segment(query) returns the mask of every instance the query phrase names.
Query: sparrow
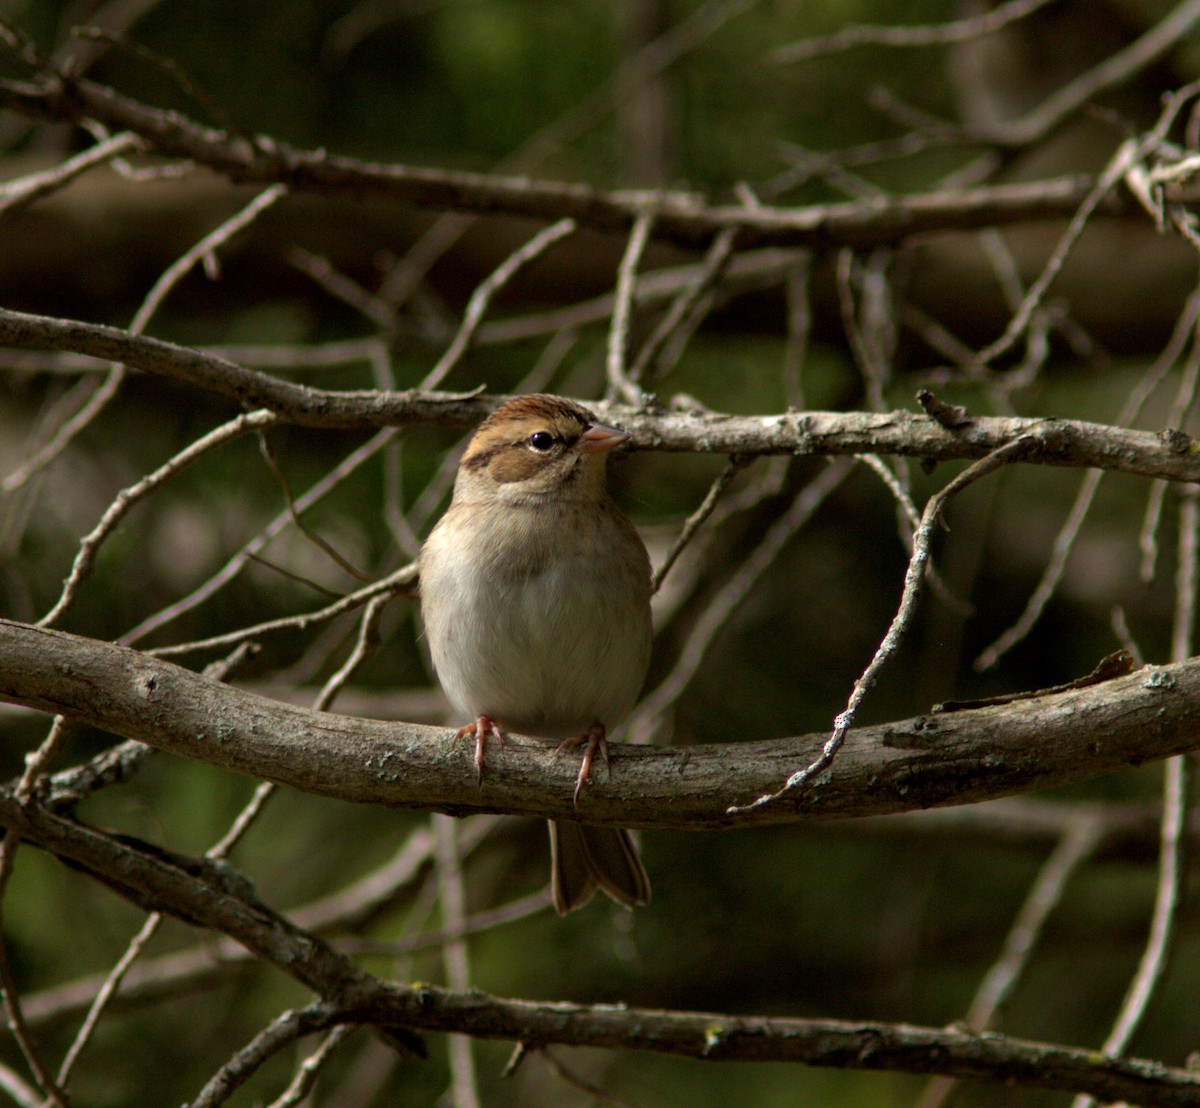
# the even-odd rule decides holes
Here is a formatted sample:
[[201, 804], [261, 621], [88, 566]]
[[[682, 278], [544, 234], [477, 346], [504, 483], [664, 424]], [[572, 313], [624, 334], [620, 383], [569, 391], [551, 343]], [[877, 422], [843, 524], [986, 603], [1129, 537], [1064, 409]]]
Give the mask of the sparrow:
[[[560, 741], [559, 751], [584, 747], [575, 789], [576, 804], [588, 781], [597, 752], [608, 763], [607, 736], [633, 708], [647, 672], [652, 641], [650, 558], [636, 530], [606, 490], [607, 453], [629, 439], [628, 433], [599, 422], [589, 410], [565, 398], [536, 393], [505, 402], [478, 426], [459, 463], [451, 504], [425, 541], [419, 558], [421, 611], [434, 667], [453, 708], [472, 721], [459, 729], [458, 738], [474, 737], [476, 773], [482, 786], [486, 746], [491, 738], [502, 744], [508, 731]], [[629, 909], [650, 902], [650, 883], [628, 831], [570, 821], [549, 822], [553, 906], [561, 916], [586, 904], [598, 889]]]

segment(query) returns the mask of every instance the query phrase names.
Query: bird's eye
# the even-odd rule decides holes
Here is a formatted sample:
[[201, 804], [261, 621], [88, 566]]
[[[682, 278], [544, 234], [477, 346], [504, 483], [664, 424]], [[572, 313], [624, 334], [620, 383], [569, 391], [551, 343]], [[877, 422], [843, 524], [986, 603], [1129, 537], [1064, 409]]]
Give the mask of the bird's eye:
[[529, 445], [539, 452], [547, 452], [554, 444], [555, 440], [553, 435], [546, 431], [539, 431], [532, 434], [528, 439]]

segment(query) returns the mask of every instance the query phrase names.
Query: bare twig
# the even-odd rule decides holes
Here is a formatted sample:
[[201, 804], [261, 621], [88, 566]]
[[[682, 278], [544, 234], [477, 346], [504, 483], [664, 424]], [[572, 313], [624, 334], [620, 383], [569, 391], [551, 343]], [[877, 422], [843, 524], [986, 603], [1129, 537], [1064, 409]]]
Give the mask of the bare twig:
[[[56, 1108], [69, 1108], [69, 1101], [46, 1062], [40, 1044], [26, 1020], [8, 957], [7, 944], [0, 929], [0, 998], [3, 1002], [8, 1026], [20, 1051], [40, 1089]], [[12, 874], [14, 859], [20, 840], [17, 835], [10, 833], [0, 842], [0, 922], [2, 918], [4, 900]]]
[[[1115, 1022], [1101, 1049], [1113, 1057], [1123, 1054], [1147, 1015], [1148, 1008], [1162, 980], [1175, 938], [1186, 870], [1186, 828], [1190, 802], [1191, 773], [1186, 756], [1178, 755], [1165, 762], [1158, 881], [1148, 940]], [[1179, 547], [1176, 580], [1176, 607], [1172, 647], [1173, 659], [1191, 657], [1197, 605], [1197, 582], [1200, 569], [1200, 501], [1197, 486], [1188, 486], [1180, 501]], [[1072, 1108], [1089, 1108], [1096, 1103], [1092, 1096], [1079, 1096]]]
[[[450, 989], [461, 993], [470, 988], [470, 962], [464, 934], [466, 893], [456, 835], [456, 821], [451, 817], [435, 812], [431, 817], [436, 847], [435, 852], [439, 897], [445, 929], [461, 934], [446, 943], [442, 951], [442, 959]], [[449, 1042], [451, 1077], [452, 1082], [451, 1093], [455, 1108], [479, 1108], [480, 1102], [471, 1039], [460, 1035], [452, 1035]]]
[[[891, 252], [881, 251], [873, 255], [866, 265], [860, 266], [853, 252], [847, 249], [839, 252], [837, 264], [837, 286], [844, 330], [865, 385], [867, 407], [874, 411], [883, 411], [885, 407], [884, 391], [891, 375], [895, 336], [890, 300], [891, 290], [885, 276]], [[863, 298], [859, 310], [855, 310], [854, 291], [857, 286]]]
[[801, 251], [789, 272], [785, 284], [787, 307], [787, 339], [784, 351], [783, 378], [785, 399], [788, 410], [800, 410], [803, 406], [802, 370], [806, 359], [812, 323], [810, 279], [811, 275], [811, 254]]
[[346, 596], [323, 609], [268, 621], [222, 635], [148, 650], [148, 654], [163, 657], [171, 657], [196, 652], [231, 647], [269, 635], [289, 631], [299, 632], [323, 625], [379, 596], [391, 596], [411, 591], [417, 579], [416, 564], [411, 564], [374, 583]]
[[[85, 79], [72, 84], [70, 97], [53, 87], [0, 80], [0, 105], [41, 118], [97, 118], [115, 129], [134, 131], [163, 154], [189, 158], [246, 183], [283, 184], [296, 191], [374, 196], [426, 207], [471, 212], [501, 212], [549, 221], [572, 217], [579, 225], [626, 232], [649, 203], [656, 205], [655, 236], [702, 249], [722, 230], [735, 227], [742, 247], [777, 245], [825, 247], [832, 245], [871, 246], [938, 229], [974, 229], [1016, 221], [1070, 215], [1094, 189], [1094, 178], [1079, 177], [889, 198], [887, 205], [869, 202], [785, 208], [709, 205], [691, 192], [607, 192], [578, 184], [370, 163], [273, 141], [269, 152], [197, 124], [179, 113], [159, 111]], [[1197, 9], [1192, 18], [1200, 17], [1200, 0], [1192, 0], [1180, 8]]]
[[1158, 23], [1134, 41], [1068, 83], [1020, 119], [998, 122], [974, 130], [976, 137], [1012, 148], [1024, 147], [1049, 134], [1107, 89], [1119, 85], [1147, 67], [1191, 33], [1200, 19], [1200, 1], [1186, 0], [1177, 5]]
[[1017, 310], [1012, 314], [1001, 335], [977, 353], [978, 364], [985, 366], [1007, 352], [1025, 332], [1048, 290], [1060, 272], [1071, 250], [1082, 234], [1088, 222], [1104, 198], [1121, 180], [1130, 168], [1159, 140], [1158, 135], [1140, 141], [1128, 140], [1121, 145], [1097, 180], [1091, 191], [1075, 213], [1037, 278], [1029, 288]]
[[523, 246], [514, 252], [475, 289], [469, 301], [460, 327], [449, 347], [421, 383], [420, 389], [435, 389], [459, 363], [468, 350], [493, 298], [521, 268], [542, 254], [554, 244], [573, 233], [577, 225], [572, 218], [563, 218], [538, 233]]
[[21, 210], [40, 199], [61, 189], [92, 168], [141, 147], [141, 140], [128, 131], [102, 140], [90, 148], [50, 169], [4, 182], [0, 187], [0, 216], [9, 215]]
[[328, 258], [298, 246], [294, 246], [288, 251], [287, 258], [289, 263], [308, 276], [334, 298], [356, 310], [385, 334], [393, 332], [397, 326], [397, 314], [394, 308], [349, 277], [337, 271]]
[[[329, 428], [396, 426], [417, 423], [471, 427], [506, 398], [472, 394], [325, 390], [296, 385], [191, 349], [98, 325], [0, 310], [0, 341], [19, 347], [43, 346], [117, 358], [141, 369], [275, 411], [284, 422]], [[621, 422], [639, 448], [727, 454], [829, 454], [891, 453], [933, 460], [982, 457], [995, 448], [1048, 424], [1043, 418], [974, 417], [968, 434], [947, 430], [929, 418], [908, 413], [810, 412], [763, 416], [739, 416], [713, 412], [631, 411], [588, 400], [583, 402]], [[1177, 480], [1200, 480], [1200, 456], [1182, 447], [1177, 435], [1166, 439], [1153, 433], [1066, 419], [1054, 421], [1057, 447], [1040, 453], [1035, 461], [1046, 464], [1101, 468]]]
[[788, 508], [771, 526], [757, 547], [742, 561], [737, 570], [711, 600], [692, 628], [673, 667], [656, 688], [641, 701], [630, 718], [626, 728], [633, 743], [649, 743], [660, 718], [682, 695], [698, 671], [708, 649], [719, 631], [762, 576], [774, 563], [783, 547], [806, 523], [852, 469], [851, 464], [838, 462], [831, 465], [798, 493]]
[[93, 530], [81, 540], [80, 547], [59, 598], [50, 610], [39, 622], [39, 626], [53, 626], [74, 602], [80, 587], [91, 572], [100, 546], [135, 505], [207, 453], [252, 430], [266, 428], [277, 421], [271, 412], [260, 410], [240, 416], [209, 433], [186, 448], [152, 473], [118, 493]]
[[[1147, 505], [1139, 535], [1139, 546], [1142, 553], [1140, 575], [1143, 582], [1148, 583], [1153, 580], [1157, 558], [1157, 533], [1166, 494], [1166, 483], [1156, 481], [1151, 484], [1147, 497]], [[1200, 334], [1197, 329], [1200, 317], [1194, 319], [1190, 335], [1192, 348], [1186, 361], [1167, 418], [1167, 428], [1172, 429], [1181, 427], [1195, 399], [1197, 384], [1200, 379]]]
[[[263, 191], [249, 204], [199, 241], [166, 269], [145, 297], [129, 327], [129, 334], [140, 336], [167, 295], [198, 262], [213, 256], [215, 251], [248, 225], [287, 191], [285, 186], [276, 184]], [[54, 460], [76, 436], [96, 418], [121, 387], [127, 367], [114, 358], [114, 363], [101, 385], [95, 389], [74, 415], [52, 437], [50, 441], [5, 478], [2, 487], [4, 491], [12, 491], [27, 482], [34, 474]]]
[[[727, 229], [717, 236], [700, 266], [695, 268], [694, 276], [678, 293], [641, 347], [629, 368], [628, 377], [635, 386], [653, 381], [652, 367], [668, 341], [685, 324], [701, 298], [720, 278], [731, 259], [736, 233]], [[636, 300], [637, 289], [630, 286], [630, 300]]]
[[[75, 1039], [59, 1071], [58, 1082], [64, 1087], [80, 1053], [90, 1038], [101, 1015], [111, 1002], [133, 963], [142, 953], [161, 925], [163, 918], [161, 912], [152, 912], [100, 988]], [[315, 704], [317, 710], [326, 710], [347, 679], [366, 659], [378, 644], [378, 621], [383, 598], [377, 597], [369, 602], [363, 616], [360, 634], [356, 647], [344, 666], [330, 679]], [[224, 836], [206, 852], [205, 858], [215, 861], [223, 860], [250, 829], [276, 791], [276, 786], [271, 782], [260, 782], [253, 795]]]
[[7, 1065], [0, 1063], [0, 1090], [7, 1094], [19, 1108], [42, 1108], [45, 1102], [44, 1096], [26, 1082], [13, 1070]]
[[[1104, 472], [1093, 468], [1085, 475], [1070, 511], [1054, 542], [1049, 560], [1035, 589], [1018, 619], [975, 659], [974, 668], [982, 672], [994, 665], [1009, 650], [1024, 639], [1036, 624], [1061, 580], [1079, 531], [1090, 509]], [[1118, 426], [1128, 426], [1136, 420], [1149, 397], [1173, 367], [1194, 330], [1200, 314], [1200, 291], [1194, 291], [1179, 318], [1168, 342], [1160, 355], [1128, 396], [1116, 420]], [[1165, 483], [1157, 481], [1151, 488], [1150, 503], [1140, 539], [1143, 555], [1143, 580], [1149, 564], [1151, 571], [1156, 550], [1154, 537], [1161, 495]], [[1183, 383], [1167, 424], [1171, 427], [1178, 426], [1192, 394], [1200, 364], [1200, 348], [1194, 347], [1183, 375]]]
[[539, 1053], [554, 1073], [566, 1083], [578, 1089], [594, 1099], [599, 1103], [614, 1108], [631, 1108], [628, 1102], [620, 1099], [599, 1086], [583, 1078], [568, 1068], [548, 1049], [542, 1049]]
[[[590, 95], [537, 132], [495, 167], [498, 174], [528, 173], [548, 156], [601, 120], [618, 105], [634, 97], [645, 84], [697, 48], [730, 19], [754, 6], [759, 0], [707, 0], [673, 26], [625, 60]], [[436, 261], [451, 247], [471, 224], [472, 218], [451, 212], [440, 217], [409, 252], [384, 285], [380, 295], [394, 304], [406, 300]]]
[[130, 942], [94, 997], [86, 1016], [61, 1064], [57, 1079], [60, 1085], [66, 1086], [75, 1064], [92, 1035], [100, 1017], [111, 1002], [129, 970], [161, 927], [163, 916], [157, 912], [152, 912], [146, 918], [139, 932]]
[[501, 1000], [476, 992], [458, 994], [430, 986], [408, 987], [380, 982], [360, 972], [314, 937], [200, 869], [176, 864], [171, 858], [48, 813], [37, 803], [19, 807], [0, 797], [2, 819], [15, 821], [22, 836], [111, 879], [130, 896], [164, 898], [176, 910], [229, 934], [321, 994], [324, 1000], [276, 1021], [224, 1067], [197, 1103], [218, 1104], [268, 1057], [303, 1034], [346, 1022], [369, 1022], [396, 1036], [413, 1027], [516, 1040], [647, 1049], [695, 1058], [779, 1060], [944, 1074], [1092, 1093], [1107, 1101], [1124, 1098], [1147, 1106], [1194, 1103], [1200, 1091], [1200, 1075], [1154, 1063], [1116, 1059], [1099, 1053], [967, 1032], [858, 1021], [779, 1019], [602, 1006], [551, 1004]]
[[293, 1080], [283, 1094], [271, 1103], [270, 1108], [293, 1108], [302, 1104], [315, 1085], [321, 1069], [332, 1057], [334, 1052], [355, 1029], [351, 1025], [344, 1024], [333, 1029], [325, 1038], [316, 1051], [303, 1060], [298, 1068]]
[[804, 60], [862, 45], [873, 45], [889, 47], [918, 47], [959, 43], [992, 34], [1038, 10], [1052, 0], [1009, 0], [982, 14], [940, 24], [926, 25], [898, 25], [892, 26], [853, 24], [832, 35], [804, 40], [772, 49], [767, 59], [773, 64], [786, 64]]
[[652, 583], [652, 592], [656, 593], [679, 556], [714, 510], [720, 497], [731, 480], [749, 463], [750, 459], [733, 456], [713, 482], [700, 505], [688, 518], [676, 539], [653, 574]]
[[[1085, 813], [1067, 827], [1056, 846], [1043, 864], [1006, 937], [1000, 954], [983, 979], [964, 1019], [967, 1028], [981, 1033], [990, 1026], [996, 1013], [1007, 1001], [1025, 969], [1051, 912], [1060, 903], [1068, 881], [1092, 855], [1102, 836], [1103, 819], [1094, 813]], [[938, 1077], [928, 1084], [918, 1104], [918, 1108], [941, 1108], [956, 1084], [952, 1079]]]
[[781, 788], [772, 793], [762, 795], [749, 805], [729, 807], [731, 814], [752, 810], [770, 803], [821, 774], [834, 761], [854, 720], [858, 707], [873, 684], [880, 670], [895, 653], [915, 613], [922, 579], [931, 553], [932, 534], [947, 501], [965, 487], [1035, 448], [1036, 442], [1031, 438], [1016, 441], [971, 465], [928, 500], [922, 516], [921, 524], [913, 538], [913, 546], [898, 611], [868, 667], [856, 682], [847, 706], [835, 720], [834, 727], [819, 756], [802, 769], [792, 774]]
[[649, 207], [635, 219], [618, 271], [611, 325], [609, 329], [606, 364], [609, 400], [619, 399], [631, 406], [640, 406], [644, 399], [642, 392], [628, 372], [626, 362], [632, 307], [639, 263], [648, 241], [655, 217], [653, 208]]
[[384, 954], [393, 956], [408, 955], [426, 950], [441, 948], [447, 944], [548, 910], [551, 903], [548, 888], [502, 905], [466, 916], [457, 926], [442, 928], [436, 931], [424, 932], [393, 940], [343, 939], [337, 942], [338, 949], [348, 953]]
[[209, 1080], [196, 1098], [186, 1108], [218, 1108], [269, 1059], [302, 1038], [317, 1031], [325, 1030], [339, 1022], [328, 1005], [314, 1004], [305, 1008], [284, 1012], [243, 1047]]
[[303, 512], [352, 474], [356, 469], [374, 456], [394, 436], [394, 429], [384, 429], [344, 458], [341, 463], [312, 486], [287, 509], [281, 512], [257, 535], [251, 539], [215, 574], [185, 597], [180, 599], [158, 613], [145, 619], [121, 638], [122, 643], [133, 643], [199, 606], [240, 573], [243, 567], [286, 527], [293, 520], [293, 513]]

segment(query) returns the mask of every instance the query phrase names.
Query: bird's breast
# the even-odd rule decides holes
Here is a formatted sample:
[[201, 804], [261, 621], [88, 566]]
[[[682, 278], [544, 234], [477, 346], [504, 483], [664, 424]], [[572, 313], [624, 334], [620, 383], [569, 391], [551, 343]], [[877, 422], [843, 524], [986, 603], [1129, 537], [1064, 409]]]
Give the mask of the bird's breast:
[[[422, 606], [435, 667], [449, 697], [464, 715], [488, 714], [511, 730], [553, 738], [570, 737], [598, 720], [611, 729], [629, 712], [640, 690], [649, 659], [650, 625], [646, 557], [634, 533], [635, 551], [622, 546], [630, 537], [596, 512], [540, 530], [535, 513], [514, 513], [481, 529], [466, 547], [434, 532], [423, 555], [421, 573]], [[514, 528], [522, 556], [512, 556]]]

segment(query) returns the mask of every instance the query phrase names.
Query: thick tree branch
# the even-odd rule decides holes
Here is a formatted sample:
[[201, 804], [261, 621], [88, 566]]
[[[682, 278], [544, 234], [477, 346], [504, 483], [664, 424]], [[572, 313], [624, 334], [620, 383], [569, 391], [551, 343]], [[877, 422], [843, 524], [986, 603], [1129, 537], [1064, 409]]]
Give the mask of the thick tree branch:
[[11, 789], [0, 794], [0, 821], [9, 831], [68, 860], [145, 909], [167, 913], [187, 922], [229, 935], [259, 957], [278, 966], [327, 1001], [340, 1008], [357, 1006], [376, 986], [376, 980], [318, 938], [257, 901], [247, 880], [219, 862], [167, 852], [92, 828], [56, 814], [34, 801], [21, 801]]
[[666, 748], [616, 746], [610, 776], [598, 773], [575, 808], [571, 801], [577, 765], [544, 742], [515, 738], [490, 760], [483, 788], [476, 787], [470, 749], [444, 729], [357, 719], [307, 710], [258, 697], [131, 649], [0, 619], [0, 698], [56, 713], [189, 757], [310, 792], [360, 802], [469, 814], [484, 811], [650, 828], [697, 829], [784, 823], [804, 819], [871, 815], [983, 800], [1084, 779], [1200, 747], [1200, 660], [1162, 667], [1151, 666], [1100, 684], [984, 708], [939, 713], [850, 732], [836, 762], [808, 787], [748, 813], [730, 815], [726, 809], [775, 790], [796, 768], [812, 761], [827, 736], [819, 734], [752, 743]]
[[320, 1027], [337, 1022], [368, 1023], [389, 1031], [401, 1044], [420, 1046], [411, 1030], [434, 1030], [534, 1043], [648, 1050], [712, 1061], [775, 1060], [845, 1068], [925, 1073], [1091, 1093], [1103, 1101], [1126, 1100], [1149, 1106], [1200, 1106], [1200, 1074], [1149, 1061], [1113, 1059], [1095, 1052], [971, 1032], [883, 1023], [755, 1017], [634, 1009], [625, 1006], [529, 1002], [422, 986], [387, 985], [363, 972], [319, 940], [254, 900], [240, 878], [194, 859], [170, 855], [57, 816], [33, 800], [22, 805], [9, 790], [0, 790], [0, 823], [94, 874], [125, 896], [234, 937], [260, 957], [293, 975], [322, 997]]
[[[1153, 432], [1066, 419], [968, 416], [950, 427], [929, 416], [903, 412], [878, 413], [817, 411], [758, 416], [629, 409], [601, 402], [584, 401], [603, 415], [610, 416], [632, 434], [634, 448], [733, 455], [774, 454], [806, 455], [894, 454], [938, 461], [978, 458], [1023, 436], [1033, 435], [1040, 443], [1025, 460], [1043, 464], [1099, 468], [1180, 481], [1200, 481], [1200, 446], [1188, 435], [1175, 429]], [[119, 328], [0, 309], [0, 346], [70, 351], [116, 362], [272, 411], [283, 421], [322, 428], [362, 428], [419, 423], [470, 427], [506, 398], [422, 391], [328, 390], [296, 384], [189, 347], [136, 335]]]
[[[508, 214], [552, 221], [567, 218], [600, 231], [627, 233], [647, 208], [655, 212], [653, 236], [693, 248], [706, 248], [721, 231], [736, 229], [738, 249], [771, 244], [820, 248], [875, 246], [934, 231], [971, 229], [1071, 215], [1096, 183], [1094, 177], [1083, 175], [1040, 181], [789, 209], [710, 204], [697, 194], [666, 191], [603, 191], [587, 185], [369, 162], [296, 148], [261, 135], [253, 142], [198, 123], [176, 112], [154, 108], [87, 79], [0, 82], [0, 105], [34, 118], [76, 122], [94, 118], [113, 129], [135, 133], [160, 153], [201, 163], [237, 182], [261, 184], [282, 183], [292, 191], [380, 198], [446, 211]], [[1131, 206], [1115, 195], [1102, 206], [1107, 213], [1131, 210]]]
[[867, 1022], [750, 1017], [635, 1009], [622, 1005], [543, 1004], [495, 998], [475, 993], [460, 995], [432, 987], [402, 992], [393, 989], [383, 1005], [360, 1015], [406, 1022], [400, 1014], [412, 1012], [412, 1026], [546, 1045], [554, 1043], [599, 1047], [642, 1049], [706, 1060], [776, 1060], [842, 1068], [928, 1073], [1060, 1089], [1104, 1086], [1097, 1098], [1106, 1101], [1124, 1100], [1143, 1105], [1200, 1105], [1200, 1075], [1154, 1062], [1110, 1059], [1099, 1053], [964, 1031]]

